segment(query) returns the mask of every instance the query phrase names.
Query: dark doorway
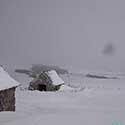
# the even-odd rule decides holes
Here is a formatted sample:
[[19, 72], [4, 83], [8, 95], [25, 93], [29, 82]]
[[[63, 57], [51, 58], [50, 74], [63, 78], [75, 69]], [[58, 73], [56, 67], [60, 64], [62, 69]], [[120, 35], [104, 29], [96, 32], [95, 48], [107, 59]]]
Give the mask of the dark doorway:
[[39, 85], [38, 88], [39, 91], [46, 91], [46, 85]]

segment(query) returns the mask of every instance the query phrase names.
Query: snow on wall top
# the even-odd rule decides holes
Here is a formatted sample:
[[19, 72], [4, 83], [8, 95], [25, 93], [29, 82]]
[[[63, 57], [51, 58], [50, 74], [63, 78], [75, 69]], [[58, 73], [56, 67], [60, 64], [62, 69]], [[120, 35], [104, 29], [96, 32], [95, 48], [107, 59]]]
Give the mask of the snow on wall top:
[[50, 70], [52, 71], [48, 71], [47, 74], [51, 79], [54, 85], [59, 85], [64, 83], [64, 82], [59, 76], [55, 70]]
[[10, 76], [1, 66], [0, 68], [0, 90], [4, 90], [7, 89], [18, 86], [20, 84], [18, 82], [11, 77]]

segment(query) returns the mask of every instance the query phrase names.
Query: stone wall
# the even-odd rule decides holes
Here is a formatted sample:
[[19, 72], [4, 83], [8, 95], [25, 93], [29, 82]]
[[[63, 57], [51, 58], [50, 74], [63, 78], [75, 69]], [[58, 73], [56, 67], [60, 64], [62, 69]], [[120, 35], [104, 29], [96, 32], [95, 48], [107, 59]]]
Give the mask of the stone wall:
[[12, 88], [0, 91], [0, 111], [15, 111], [15, 89], [17, 88], [14, 87]]

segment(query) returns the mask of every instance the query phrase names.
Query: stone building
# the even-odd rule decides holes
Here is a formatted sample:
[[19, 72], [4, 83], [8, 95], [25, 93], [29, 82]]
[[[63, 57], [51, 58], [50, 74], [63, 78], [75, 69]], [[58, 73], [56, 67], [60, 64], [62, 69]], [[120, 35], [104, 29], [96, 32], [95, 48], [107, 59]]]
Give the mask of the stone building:
[[15, 93], [16, 87], [20, 84], [14, 80], [14, 79], [10, 77], [8, 73], [0, 66], [0, 111], [15, 111]]
[[40, 73], [38, 76], [31, 81], [29, 86], [29, 90], [33, 90], [46, 91], [56, 91], [60, 89], [61, 85], [65, 84], [64, 83], [64, 82], [59, 76], [56, 72], [55, 70], [50, 70], [52, 71], [44, 72]]

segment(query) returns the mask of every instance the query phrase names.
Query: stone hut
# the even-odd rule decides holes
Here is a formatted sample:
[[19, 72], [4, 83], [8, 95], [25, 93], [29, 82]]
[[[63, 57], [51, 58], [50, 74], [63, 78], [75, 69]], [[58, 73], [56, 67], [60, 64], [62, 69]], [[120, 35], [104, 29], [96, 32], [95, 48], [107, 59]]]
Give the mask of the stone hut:
[[60, 89], [60, 86], [64, 84], [64, 82], [59, 76], [56, 72], [55, 70], [50, 70], [52, 71], [43, 72], [39, 74], [36, 78], [31, 81], [29, 86], [29, 90], [33, 90], [46, 91], [56, 91]]
[[10, 77], [8, 73], [0, 66], [0, 111], [15, 111], [15, 91], [16, 87], [20, 84], [14, 80], [14, 79]]

